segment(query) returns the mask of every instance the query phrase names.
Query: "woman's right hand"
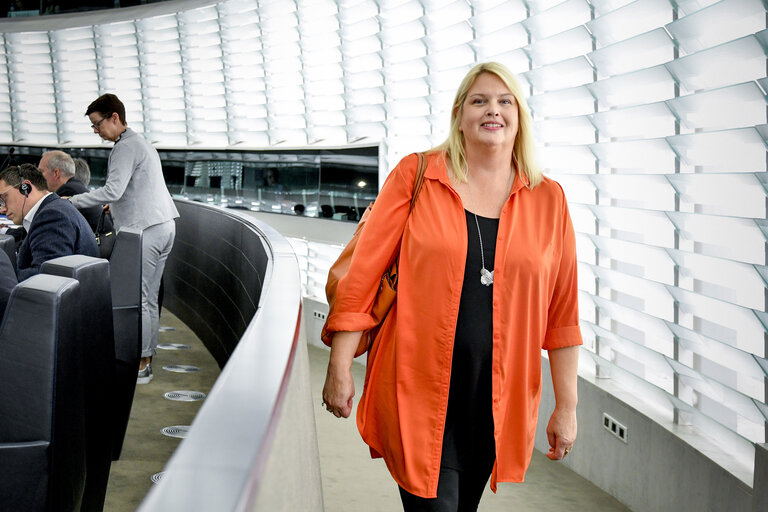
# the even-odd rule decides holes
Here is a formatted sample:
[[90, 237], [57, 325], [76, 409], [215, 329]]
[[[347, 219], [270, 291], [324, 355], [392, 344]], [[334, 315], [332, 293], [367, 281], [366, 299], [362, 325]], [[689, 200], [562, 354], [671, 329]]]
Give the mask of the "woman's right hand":
[[355, 352], [363, 332], [352, 332], [340, 331], [335, 334], [331, 346], [331, 352], [322, 396], [325, 408], [338, 418], [342, 417], [346, 418], [350, 416], [353, 404], [353, 398], [355, 393], [354, 382], [351, 372], [351, 367]]

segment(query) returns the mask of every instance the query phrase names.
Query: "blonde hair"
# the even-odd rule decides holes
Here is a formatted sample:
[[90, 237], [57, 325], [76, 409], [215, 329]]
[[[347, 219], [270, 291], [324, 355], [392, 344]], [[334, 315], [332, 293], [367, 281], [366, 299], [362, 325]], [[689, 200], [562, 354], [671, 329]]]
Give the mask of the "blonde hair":
[[464, 105], [470, 89], [478, 77], [484, 73], [490, 73], [501, 79], [516, 99], [518, 107], [518, 119], [519, 125], [513, 148], [512, 160], [511, 164], [528, 178], [530, 189], [541, 183], [542, 172], [536, 161], [536, 151], [532, 128], [532, 119], [520, 85], [514, 75], [502, 64], [495, 62], [479, 63], [469, 71], [460, 84], [452, 107], [450, 129], [448, 138], [441, 144], [430, 150], [430, 152], [443, 151], [452, 164], [453, 174], [456, 179], [462, 182], [467, 182], [467, 164], [464, 146], [464, 136], [460, 128]]

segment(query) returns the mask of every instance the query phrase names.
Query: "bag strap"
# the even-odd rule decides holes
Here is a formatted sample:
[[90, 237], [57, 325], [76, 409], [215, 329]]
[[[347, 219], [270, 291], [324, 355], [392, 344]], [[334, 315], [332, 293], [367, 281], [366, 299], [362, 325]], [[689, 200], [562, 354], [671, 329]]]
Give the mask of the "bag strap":
[[414, 182], [410, 205], [409, 213], [413, 211], [415, 204], [423, 184], [426, 167], [426, 160], [425, 156], [423, 152], [417, 152], [418, 160], [418, 170]]
[[96, 233], [101, 234], [104, 227], [105, 219], [106, 216], [108, 215], [110, 219], [112, 219], [111, 212], [110, 212], [102, 207], [102, 210], [99, 219], [97, 223]]

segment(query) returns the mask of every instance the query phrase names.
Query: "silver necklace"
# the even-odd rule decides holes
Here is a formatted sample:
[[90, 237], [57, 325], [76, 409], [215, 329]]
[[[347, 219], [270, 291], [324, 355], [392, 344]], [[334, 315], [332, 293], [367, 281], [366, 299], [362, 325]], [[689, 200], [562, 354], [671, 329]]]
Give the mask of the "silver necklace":
[[489, 286], [493, 283], [495, 270], [490, 271], [485, 268], [484, 253], [482, 237], [480, 231], [479, 222], [476, 213], [474, 213], [474, 201], [472, 195], [469, 179], [467, 179], [467, 186], [469, 193], [471, 205], [473, 215], [475, 220], [480, 244], [481, 256], [481, 261], [480, 280], [482, 285]]

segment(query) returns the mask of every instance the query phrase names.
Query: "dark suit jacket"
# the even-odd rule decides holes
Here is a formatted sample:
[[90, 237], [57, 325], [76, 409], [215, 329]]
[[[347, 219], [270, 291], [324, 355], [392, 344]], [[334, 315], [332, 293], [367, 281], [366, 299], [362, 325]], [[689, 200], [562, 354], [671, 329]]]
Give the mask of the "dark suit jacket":
[[[76, 178], [72, 178], [56, 190], [56, 194], [61, 197], [68, 197], [79, 194], [88, 192], [87, 188], [81, 181]], [[102, 206], [94, 206], [77, 210], [84, 216], [95, 234], [102, 210]], [[108, 215], [105, 219], [105, 224], [103, 232], [108, 232], [113, 230], [112, 221]]]
[[85, 219], [69, 201], [61, 199], [57, 194], [52, 193], [41, 200], [41, 204], [34, 217], [27, 235], [19, 250], [17, 258], [17, 271], [19, 282], [38, 273], [43, 262], [59, 257], [76, 254], [98, 257], [99, 253], [93, 232]]
[[0, 322], [1, 322], [11, 293], [18, 281], [10, 260], [8, 256], [4, 251], [0, 251]]

